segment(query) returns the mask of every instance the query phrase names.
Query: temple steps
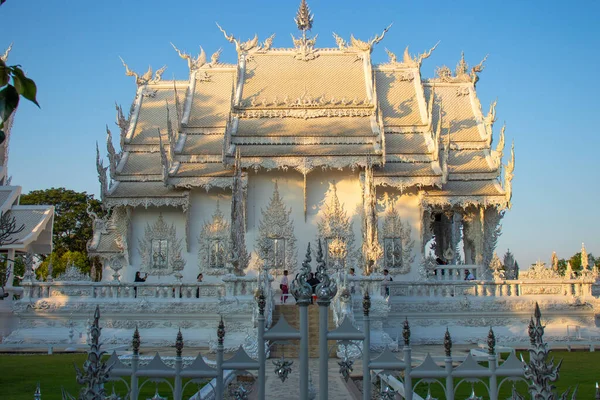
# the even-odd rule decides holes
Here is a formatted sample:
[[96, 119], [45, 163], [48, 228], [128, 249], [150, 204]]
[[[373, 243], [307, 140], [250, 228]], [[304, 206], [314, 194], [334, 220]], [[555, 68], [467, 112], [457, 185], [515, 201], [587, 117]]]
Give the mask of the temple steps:
[[[319, 307], [315, 304], [308, 306], [309, 353], [309, 358], [319, 358]], [[288, 323], [296, 329], [299, 329], [299, 307], [294, 304], [288, 305], [276, 305], [273, 314], [273, 323], [276, 324], [282, 314]], [[287, 358], [298, 358], [299, 348], [299, 340], [295, 340], [285, 344], [275, 344], [271, 349], [271, 358], [281, 357], [283, 354]], [[329, 309], [328, 318], [328, 326], [329, 330], [333, 330], [335, 326], [331, 309]], [[327, 342], [330, 349], [330, 356], [336, 357], [335, 341], [331, 340]]]

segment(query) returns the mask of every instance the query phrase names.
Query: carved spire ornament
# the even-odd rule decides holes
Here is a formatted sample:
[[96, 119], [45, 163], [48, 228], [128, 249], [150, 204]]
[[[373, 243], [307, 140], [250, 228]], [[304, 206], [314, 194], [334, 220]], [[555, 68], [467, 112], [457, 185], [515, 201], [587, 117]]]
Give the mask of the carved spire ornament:
[[103, 166], [103, 162], [100, 156], [98, 142], [96, 142], [96, 162], [98, 177], [100, 184], [100, 192], [101, 200], [104, 201], [105, 196], [108, 190], [107, 179], [106, 173], [108, 168]]
[[231, 213], [231, 224], [230, 235], [231, 245], [229, 257], [229, 261], [231, 272], [237, 275], [243, 275], [243, 271], [247, 268], [250, 257], [246, 249], [245, 234], [245, 213], [244, 190], [242, 178], [241, 156], [238, 148], [236, 152], [232, 190]]
[[373, 176], [373, 168], [369, 161], [369, 165], [365, 169], [363, 189], [363, 211], [364, 215], [363, 222], [363, 244], [362, 248], [364, 263], [363, 269], [365, 275], [369, 275], [377, 270], [377, 261], [382, 257], [383, 252], [378, 239], [378, 223], [376, 207], [376, 188]]
[[312, 289], [311, 285], [307, 283], [311, 269], [311, 249], [309, 241], [307, 248], [305, 259], [302, 263], [301, 271], [297, 275], [293, 280], [291, 284], [290, 289], [291, 293], [299, 304], [306, 304], [310, 303], [312, 294]]
[[310, 31], [312, 28], [314, 18], [314, 14], [311, 14], [308, 6], [306, 0], [302, 0], [296, 15], [294, 19], [296, 23], [299, 30], [303, 32], [303, 36], [306, 37], [306, 31]]
[[125, 118], [123, 111], [121, 106], [116, 103], [115, 104], [116, 109], [117, 113], [116, 120], [116, 124], [120, 130], [120, 145], [121, 151], [123, 151], [126, 137], [128, 133], [132, 116], [134, 111], [135, 106], [135, 102], [133, 102], [130, 107], [129, 113], [127, 118]]
[[122, 63], [126, 70], [126, 76], [131, 76], [135, 77], [136, 83], [139, 87], [148, 84], [155, 84], [161, 81], [163, 74], [167, 67], [165, 66], [162, 67], [155, 72], [153, 78], [153, 71], [151, 66], [149, 66], [147, 71], [141, 76], [137, 73], [129, 69], [128, 65], [124, 61], [120, 56]]
[[[427, 51], [416, 56], [411, 56], [409, 52], [409, 46], [406, 47], [403, 54], [403, 64], [420, 68], [423, 60], [429, 58], [434, 50], [436, 49], [440, 42], [439, 40], [432, 48]], [[390, 54], [388, 51], [388, 55]]]
[[112, 140], [112, 136], [111, 132], [106, 125], [107, 137], [106, 139], [107, 143], [107, 148], [109, 163], [109, 171], [111, 180], [114, 180], [116, 176], [116, 170], [122, 154], [116, 152]]
[[294, 234], [294, 225], [290, 217], [292, 209], [287, 209], [279, 193], [277, 183], [275, 183], [272, 197], [268, 206], [265, 210], [261, 210], [262, 216], [259, 223], [258, 236], [256, 246], [259, 258], [271, 268], [281, 273], [285, 270], [292, 272], [296, 269], [297, 257], [296, 238]]
[[1, 56], [0, 55], [0, 60], [4, 62], [6, 62], [8, 58], [9, 54], [12, 49], [13, 44], [12, 42]]
[[585, 244], [583, 243], [582, 242], [581, 257], [581, 263], [582, 271], [585, 271], [589, 269], [589, 258], [587, 252], [585, 248]]
[[509, 210], [512, 206], [511, 200], [512, 198], [512, 180], [514, 177], [515, 158], [514, 147], [514, 140], [511, 147], [511, 158], [505, 168], [504, 183], [504, 187], [507, 204]]

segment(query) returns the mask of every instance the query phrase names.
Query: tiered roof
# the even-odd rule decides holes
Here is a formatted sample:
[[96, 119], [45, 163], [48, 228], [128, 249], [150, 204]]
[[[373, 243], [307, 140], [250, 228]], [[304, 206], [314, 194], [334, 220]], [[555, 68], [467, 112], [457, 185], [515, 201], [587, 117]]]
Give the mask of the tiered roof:
[[[487, 116], [483, 116], [475, 87], [484, 62], [470, 68], [462, 57], [455, 72], [442, 66], [434, 79], [421, 79], [420, 64], [434, 49], [415, 57], [405, 51], [401, 60], [388, 50], [389, 62], [377, 66], [371, 62], [371, 51], [384, 37], [386, 31], [367, 42], [351, 37], [348, 42], [336, 35], [337, 48], [316, 48], [316, 38], [306, 37], [306, 23], [292, 48], [273, 48], [273, 35], [261, 43], [257, 37], [243, 43], [219, 27], [227, 40], [235, 45], [238, 55], [237, 65], [220, 64], [218, 50], [208, 62], [204, 50], [196, 59], [176, 49], [180, 56], [187, 60], [190, 71], [189, 81], [161, 81], [162, 68], [153, 77], [151, 69], [141, 77], [127, 69], [127, 75], [136, 76], [137, 94], [128, 119], [119, 112], [118, 121], [121, 131], [122, 153], [109, 149], [110, 167], [98, 165], [107, 205], [179, 205], [187, 208], [187, 188], [231, 187], [233, 157], [239, 153], [242, 167], [258, 169], [291, 168], [305, 174], [318, 167], [340, 168], [374, 166], [375, 183], [403, 189], [413, 187], [423, 188], [423, 201], [427, 204], [485, 204], [503, 208], [510, 205], [510, 187], [514, 157], [503, 186], [500, 181], [504, 139], [504, 129], [497, 149], [492, 150], [492, 129], [495, 118], [495, 102]], [[102, 172], [109, 168], [113, 183], [109, 188]]]

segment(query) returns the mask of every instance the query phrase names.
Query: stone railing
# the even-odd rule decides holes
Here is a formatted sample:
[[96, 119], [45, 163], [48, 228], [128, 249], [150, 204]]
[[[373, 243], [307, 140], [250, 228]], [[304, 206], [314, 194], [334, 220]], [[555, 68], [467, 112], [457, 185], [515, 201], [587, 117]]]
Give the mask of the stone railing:
[[591, 296], [595, 294], [593, 290], [595, 283], [591, 281], [573, 280], [551, 281], [534, 281], [508, 280], [499, 282], [481, 281], [466, 281], [425, 281], [409, 282], [397, 281], [389, 282], [390, 296], [413, 297], [446, 297], [465, 296], [488, 297], [508, 297], [532, 295], [575, 296]]
[[477, 265], [439, 265], [428, 271], [429, 275], [428, 280], [433, 281], [463, 281], [465, 277], [464, 271], [467, 270], [473, 275], [475, 279], [479, 279], [479, 271], [481, 267]]
[[97, 282], [75, 281], [33, 282], [22, 282], [23, 293], [22, 299], [29, 300], [72, 297], [102, 299], [140, 299], [144, 298], [161, 299], [181, 299], [214, 298], [252, 296], [257, 286], [256, 278], [246, 277], [225, 276], [223, 282], [197, 283], [169, 283]]

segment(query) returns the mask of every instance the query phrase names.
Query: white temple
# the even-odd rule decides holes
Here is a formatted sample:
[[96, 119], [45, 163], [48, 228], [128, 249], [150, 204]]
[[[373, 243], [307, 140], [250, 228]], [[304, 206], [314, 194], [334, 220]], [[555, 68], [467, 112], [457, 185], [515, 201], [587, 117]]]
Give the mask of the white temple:
[[[482, 326], [503, 325], [519, 324], [537, 298], [523, 295], [553, 294], [544, 315], [550, 319], [572, 306], [572, 296], [592, 296], [592, 281], [564, 282], [556, 276], [550, 283], [517, 281], [516, 271], [496, 265], [494, 253], [504, 212], [511, 207], [514, 145], [503, 168], [505, 145], [504, 127], [495, 133], [496, 101], [485, 115], [475, 90], [486, 59], [470, 67], [462, 54], [455, 69], [439, 66], [434, 77], [422, 77], [420, 67], [436, 47], [412, 56], [407, 47], [400, 57], [388, 49], [389, 62], [374, 65], [370, 53], [384, 41], [387, 28], [370, 40], [335, 37], [337, 48], [319, 48], [315, 37], [308, 36], [309, 24], [299, 24], [300, 34], [289, 44], [272, 37], [243, 41], [224, 28], [218, 27], [237, 52], [237, 64], [220, 63], [220, 49], [209, 58], [203, 49], [197, 57], [172, 46], [189, 67], [189, 79], [172, 81], [161, 79], [165, 68], [138, 75], [125, 64], [126, 74], [135, 78], [136, 95], [127, 114], [117, 105], [119, 152], [113, 145], [113, 133], [107, 128], [108, 164], [105, 168], [99, 149], [96, 160], [104, 205], [111, 213], [106, 220], [95, 218], [94, 235], [88, 247], [90, 254], [100, 256], [104, 265], [102, 282], [38, 283], [34, 304], [49, 313], [75, 311], [84, 319], [100, 301], [109, 315], [108, 332], [118, 341], [127, 341], [134, 326], [150, 329], [152, 341], [172, 337], [158, 329], [186, 328], [186, 340], [201, 342], [214, 333], [218, 315], [227, 314], [238, 326], [230, 340], [240, 342], [252, 332], [254, 302], [252, 294], [257, 283], [270, 280], [276, 298], [283, 269], [295, 275], [307, 245], [323, 241], [328, 266], [345, 271], [355, 267], [357, 286], [379, 293], [384, 268], [393, 276], [389, 296], [373, 298], [374, 329], [394, 335], [401, 329], [401, 317], [415, 318], [425, 341], [438, 335], [432, 325]], [[34, 315], [24, 307], [16, 306], [24, 328], [14, 336], [33, 338]], [[592, 324], [593, 311], [579, 309], [580, 323]], [[145, 283], [132, 284], [137, 271], [149, 274]], [[465, 281], [465, 268], [475, 275], [476, 281]], [[52, 299], [52, 289], [61, 295], [61, 302]], [[195, 282], [199, 272], [205, 276], [202, 284]]]

